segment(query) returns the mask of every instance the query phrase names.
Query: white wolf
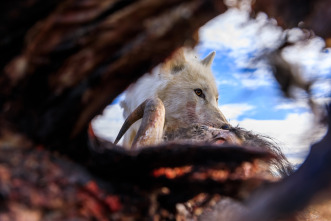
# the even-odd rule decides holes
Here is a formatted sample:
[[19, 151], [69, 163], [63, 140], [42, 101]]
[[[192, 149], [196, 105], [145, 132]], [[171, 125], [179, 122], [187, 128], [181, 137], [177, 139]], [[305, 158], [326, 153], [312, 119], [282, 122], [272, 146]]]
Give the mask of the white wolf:
[[[180, 127], [187, 127], [195, 123], [201, 124], [217, 128], [227, 127], [228, 123], [224, 116], [218, 108], [218, 91], [216, 85], [215, 80], [211, 71], [211, 65], [215, 56], [215, 52], [210, 53], [205, 59], [199, 60], [197, 56], [192, 50], [184, 49], [180, 49], [167, 61], [155, 69], [151, 74], [147, 74], [137, 81], [137, 83], [129, 87], [126, 93], [125, 98], [121, 103], [121, 106], [124, 110], [124, 118], [126, 118], [143, 102], [149, 98], [159, 98], [163, 102], [165, 109], [165, 114], [164, 131], [170, 131], [175, 130]], [[142, 121], [140, 120], [133, 124], [124, 136], [123, 145], [130, 148]]]

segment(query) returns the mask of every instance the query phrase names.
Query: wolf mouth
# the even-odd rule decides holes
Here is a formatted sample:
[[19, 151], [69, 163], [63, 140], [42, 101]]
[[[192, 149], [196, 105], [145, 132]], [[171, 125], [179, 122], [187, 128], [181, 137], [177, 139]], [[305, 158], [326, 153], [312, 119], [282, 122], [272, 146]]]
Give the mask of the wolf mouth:
[[229, 143], [225, 138], [220, 136], [220, 137], [213, 138], [212, 142], [210, 143], [215, 144], [222, 144]]
[[229, 143], [224, 139], [217, 139], [212, 143], [215, 144], [219, 144], [217, 145], [221, 144], [224, 144]]

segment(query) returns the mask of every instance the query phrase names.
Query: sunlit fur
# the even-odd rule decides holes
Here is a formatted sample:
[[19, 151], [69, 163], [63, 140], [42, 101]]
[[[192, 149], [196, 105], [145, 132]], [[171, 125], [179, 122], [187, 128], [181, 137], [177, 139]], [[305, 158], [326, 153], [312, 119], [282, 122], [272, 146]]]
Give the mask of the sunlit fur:
[[[158, 67], [150, 74], [146, 75], [137, 81], [137, 83], [129, 88], [126, 94], [125, 100], [121, 102], [124, 112], [125, 118], [140, 104], [148, 98], [159, 97], [163, 102], [165, 106], [165, 121], [164, 132], [174, 130], [180, 127], [187, 127], [193, 123], [198, 123], [219, 128], [228, 122], [218, 108], [218, 92], [214, 77], [211, 71], [211, 66], [215, 53], [212, 53], [202, 60], [192, 51], [181, 49], [174, 54], [168, 61]], [[128, 130], [124, 137], [123, 146], [131, 146], [133, 139], [137, 132], [141, 121], [138, 121]], [[194, 91], [196, 89], [201, 89], [204, 95], [204, 98], [197, 95]]]

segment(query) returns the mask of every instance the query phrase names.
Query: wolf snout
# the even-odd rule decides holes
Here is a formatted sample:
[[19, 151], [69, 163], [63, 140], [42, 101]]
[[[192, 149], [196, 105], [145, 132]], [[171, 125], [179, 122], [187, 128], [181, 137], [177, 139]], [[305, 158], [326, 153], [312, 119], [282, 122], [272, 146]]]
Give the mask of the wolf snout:
[[238, 138], [234, 133], [229, 130], [231, 128], [228, 126], [227, 125], [226, 129], [215, 129], [213, 132], [213, 143], [218, 144], [222, 144], [226, 143], [236, 145], [241, 145], [242, 143], [241, 139]]

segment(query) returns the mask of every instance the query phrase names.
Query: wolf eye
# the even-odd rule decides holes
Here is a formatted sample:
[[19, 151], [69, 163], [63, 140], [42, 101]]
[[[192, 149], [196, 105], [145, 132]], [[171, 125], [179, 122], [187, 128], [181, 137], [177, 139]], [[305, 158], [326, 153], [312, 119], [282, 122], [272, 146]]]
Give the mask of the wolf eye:
[[202, 91], [201, 89], [194, 89], [194, 91], [196, 94], [196, 95], [200, 97], [205, 98], [205, 96]]

